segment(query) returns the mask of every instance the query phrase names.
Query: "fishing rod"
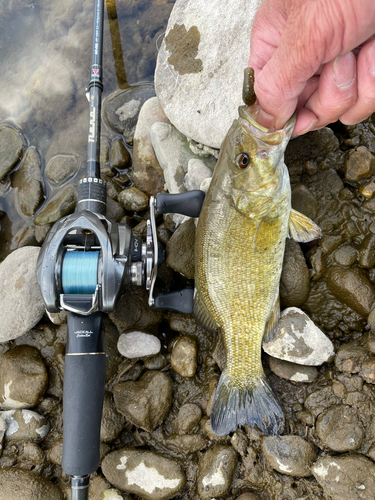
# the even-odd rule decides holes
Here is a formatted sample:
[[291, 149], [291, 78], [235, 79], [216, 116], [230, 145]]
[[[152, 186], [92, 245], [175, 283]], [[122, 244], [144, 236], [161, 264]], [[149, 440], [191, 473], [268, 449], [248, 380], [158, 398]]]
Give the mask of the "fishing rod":
[[104, 334], [102, 326], [103, 313], [108, 313], [114, 310], [123, 292], [132, 285], [145, 286], [149, 293], [149, 305], [159, 309], [168, 309], [185, 313], [193, 313], [193, 289], [186, 289], [154, 295], [158, 267], [163, 261], [163, 249], [157, 241], [155, 211], [162, 213], [174, 212], [198, 218], [205, 194], [199, 190], [178, 194], [162, 193], [150, 199], [150, 218], [147, 222], [146, 242], [133, 235], [130, 227], [126, 224], [111, 222], [106, 216], [106, 184], [100, 177], [100, 148], [102, 76], [103, 32], [104, 0], [95, 0], [90, 78], [86, 93], [89, 103], [89, 120], [87, 173], [79, 182], [76, 212], [57, 221], [44, 241], [37, 261], [37, 279], [47, 311], [53, 314], [66, 309], [68, 330], [65, 359], [63, 401], [63, 451], [62, 466], [65, 473], [71, 477], [72, 500], [87, 500], [90, 475], [98, 469], [100, 458], [100, 430], [105, 384], [105, 365]]

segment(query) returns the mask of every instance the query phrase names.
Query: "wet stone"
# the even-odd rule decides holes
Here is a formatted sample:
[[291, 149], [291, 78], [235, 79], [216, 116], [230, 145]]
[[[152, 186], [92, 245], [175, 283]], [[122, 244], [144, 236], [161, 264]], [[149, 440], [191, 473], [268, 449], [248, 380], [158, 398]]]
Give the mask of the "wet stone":
[[351, 266], [356, 262], [358, 253], [356, 249], [349, 245], [342, 245], [340, 248], [335, 251], [333, 256], [337, 264], [338, 264], [345, 267], [349, 267]]
[[130, 165], [131, 161], [130, 153], [129, 153], [121, 139], [115, 139], [112, 144], [110, 155], [110, 160], [112, 167], [120, 169], [124, 169]]
[[342, 372], [347, 373], [358, 373], [361, 369], [362, 363], [369, 358], [369, 353], [365, 346], [360, 345], [355, 341], [350, 343], [342, 345], [340, 347], [335, 358], [335, 364], [337, 369]]
[[370, 323], [370, 315], [375, 314], [375, 310], [373, 310], [370, 314], [368, 319], [368, 323], [371, 329], [370, 331], [366, 332], [363, 336], [361, 340], [361, 342], [366, 348], [370, 350], [372, 354], [375, 354], [375, 328], [373, 329], [372, 327], [373, 321], [372, 319]]
[[106, 442], [110, 442], [116, 439], [120, 433], [122, 429], [124, 423], [124, 419], [122, 415], [118, 413], [115, 406], [112, 394], [108, 391], [105, 392], [104, 400], [100, 434], [100, 440]]
[[298, 242], [291, 239], [287, 239], [286, 242], [284, 258], [282, 272], [280, 282], [280, 297], [283, 307], [290, 307], [292, 306], [297, 307], [303, 304], [307, 299], [310, 292], [310, 277], [309, 270], [307, 266], [305, 258]]
[[123, 206], [125, 210], [130, 211], [135, 211], [139, 212], [147, 209], [149, 204], [149, 199], [147, 195], [141, 191], [134, 187], [132, 187], [122, 191], [118, 196], [118, 200]]
[[57, 465], [61, 466], [62, 462], [63, 444], [63, 439], [62, 437], [58, 437], [54, 442], [48, 452], [48, 457], [51, 462]]
[[122, 334], [119, 338], [118, 345], [118, 349], [120, 353], [124, 356], [128, 358], [137, 358], [147, 356], [151, 356], [155, 355], [159, 353], [161, 348], [161, 343], [159, 339], [155, 336], [141, 331], [135, 331]]
[[375, 192], [375, 182], [370, 182], [368, 183], [360, 186], [359, 191], [364, 197], [369, 199], [372, 198]]
[[119, 92], [115, 92], [114, 95], [109, 97], [105, 103], [104, 112], [108, 124], [114, 131], [124, 135], [127, 140], [132, 138], [134, 135], [136, 125], [140, 110], [143, 104], [149, 99], [155, 95], [154, 86], [151, 84], [145, 84], [141, 85], [134, 85], [129, 88]]
[[0, 412], [0, 419], [5, 420], [7, 427], [5, 435], [7, 440], [18, 443], [22, 443], [30, 441], [33, 442], [38, 442], [44, 439], [50, 430], [50, 425], [47, 419], [43, 416], [33, 411], [26, 409], [10, 410]]
[[341, 403], [341, 399], [333, 393], [332, 386], [328, 386], [314, 392], [307, 397], [304, 403], [305, 408], [311, 412], [315, 417], [331, 406], [336, 405]]
[[20, 345], [6, 352], [2, 357], [0, 368], [0, 402], [3, 409], [29, 408], [35, 406], [42, 398], [47, 388], [48, 382], [47, 370], [43, 360], [38, 349], [34, 347], [26, 345]]
[[322, 444], [323, 449], [324, 447], [336, 452], [342, 452], [353, 451], [359, 449], [363, 441], [364, 435], [364, 429], [357, 415], [357, 411], [353, 408], [349, 408], [344, 405], [338, 405], [329, 408], [319, 415], [316, 422], [316, 432]]
[[200, 460], [198, 470], [197, 486], [199, 495], [202, 499], [207, 500], [217, 497], [226, 496], [229, 492], [232, 482], [233, 472], [237, 465], [237, 453], [231, 446], [223, 445], [216, 445], [203, 454]]
[[63, 217], [74, 212], [77, 200], [77, 188], [73, 185], [68, 185], [60, 192], [52, 198], [44, 209], [40, 212], [38, 214], [35, 219], [35, 224], [40, 225], [48, 224], [53, 223], [57, 221]]
[[247, 454], [247, 450], [249, 442], [245, 432], [241, 429], [237, 429], [233, 434], [231, 438], [231, 443], [234, 449], [243, 457]]
[[176, 422], [176, 432], [180, 434], [184, 434], [198, 430], [202, 414], [202, 410], [197, 404], [188, 403], [180, 407]]
[[270, 355], [276, 358], [299, 364], [314, 366], [318, 366], [332, 359], [334, 352], [332, 343], [318, 327], [299, 309], [292, 307], [284, 310], [281, 316], [274, 336], [272, 340], [268, 342], [263, 342], [263, 349]]
[[370, 269], [375, 266], [375, 235], [370, 234], [365, 237], [361, 244], [358, 254], [358, 261], [362, 268]]
[[261, 500], [261, 497], [255, 493], [251, 492], [246, 492], [237, 497], [236, 500]]
[[183, 336], [178, 339], [174, 345], [172, 352], [171, 361], [171, 365], [174, 370], [180, 375], [184, 377], [194, 377], [197, 367], [197, 346], [196, 341], [192, 338], [188, 336]]
[[107, 206], [106, 217], [110, 220], [116, 222], [120, 222], [123, 217], [124, 217], [125, 213], [125, 211], [121, 205], [117, 202], [110, 198], [107, 198]]
[[357, 268], [347, 269], [334, 266], [328, 271], [327, 282], [328, 288], [332, 291], [336, 298], [351, 308], [363, 317], [367, 317], [371, 310], [375, 299], [375, 293], [372, 285], [363, 271]]
[[292, 195], [292, 207], [296, 210], [302, 213], [313, 220], [317, 217], [318, 213], [318, 205], [317, 201], [315, 197], [308, 187], [303, 184], [297, 184], [292, 190], [291, 197]]
[[352, 182], [357, 182], [362, 179], [369, 178], [371, 175], [372, 171], [375, 167], [375, 158], [373, 154], [364, 146], [359, 146], [355, 151], [354, 149], [345, 163], [345, 179]]
[[8, 126], [2, 126], [0, 129], [0, 182], [7, 174], [17, 163], [22, 158], [24, 147], [24, 142], [23, 138], [19, 132], [12, 127]]
[[59, 487], [37, 473], [17, 468], [6, 468], [0, 470], [0, 500], [7, 500], [15, 498], [15, 492], [17, 500], [64, 500], [64, 496], [63, 493]]
[[308, 383], [313, 381], [317, 378], [318, 374], [317, 368], [313, 366], [305, 366], [274, 358], [270, 356], [269, 359], [269, 366], [272, 371], [278, 376], [282, 378], [296, 382], [303, 382]]
[[166, 252], [167, 257], [166, 262], [168, 266], [190, 279], [194, 279], [194, 252], [195, 228], [194, 219], [191, 218], [184, 222], [173, 234], [167, 245]]
[[371, 358], [366, 360], [362, 363], [361, 368], [360, 374], [364, 381], [368, 383], [375, 384], [375, 358], [373, 357]]
[[170, 379], [165, 373], [150, 371], [144, 374], [139, 381], [135, 382], [131, 381], [118, 384], [114, 386], [114, 399], [117, 410], [121, 413], [131, 422], [138, 427], [150, 432], [163, 422], [169, 412], [172, 402], [172, 384]]
[[30, 216], [34, 215], [43, 198], [43, 182], [41, 172], [41, 158], [35, 147], [30, 147], [27, 151], [21, 166], [12, 176], [12, 187], [16, 188], [18, 192], [18, 202], [23, 215]]
[[151, 142], [150, 135], [151, 126], [156, 122], [170, 123], [161, 107], [157, 97], [152, 97], [144, 104], [140, 112], [134, 136], [133, 157], [133, 161], [134, 183], [136, 187], [150, 196], [155, 195], [163, 190], [164, 182], [164, 177], [163, 172], [158, 162]]
[[36, 277], [36, 264], [40, 249], [39, 247], [23, 247], [11, 253], [2, 263], [0, 267], [0, 316], [2, 319], [0, 323], [0, 342], [4, 342], [19, 337], [35, 326], [43, 316], [45, 308]]
[[48, 179], [53, 182], [57, 184], [62, 182], [68, 178], [72, 176], [78, 171], [80, 163], [78, 155], [68, 154], [60, 154], [62, 155], [57, 155], [51, 158], [46, 166], [45, 173]]
[[102, 470], [107, 480], [117, 488], [123, 491], [137, 495], [146, 500], [167, 500], [174, 497], [183, 487], [186, 483], [186, 479], [181, 466], [173, 460], [165, 458], [153, 452], [138, 450], [123, 449], [112, 452], [105, 457], [102, 463]]
[[307, 477], [311, 476], [311, 466], [316, 458], [316, 453], [314, 445], [299, 436], [288, 435], [284, 436], [265, 436], [262, 441], [262, 450], [268, 463], [270, 464], [272, 468], [283, 474], [300, 477]]
[[326, 495], [333, 500], [350, 500], [354, 499], [367, 500], [373, 500], [375, 487], [375, 465], [371, 460], [355, 453], [346, 455], [333, 457], [329, 456], [321, 457], [313, 464], [312, 473]]

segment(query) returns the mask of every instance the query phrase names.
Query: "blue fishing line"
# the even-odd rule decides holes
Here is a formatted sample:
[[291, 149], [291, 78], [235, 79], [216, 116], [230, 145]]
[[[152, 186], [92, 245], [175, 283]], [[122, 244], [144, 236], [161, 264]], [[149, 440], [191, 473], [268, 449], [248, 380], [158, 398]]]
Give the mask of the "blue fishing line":
[[67, 294], [94, 294], [97, 283], [97, 274], [99, 251], [91, 251], [87, 252], [79, 251], [69, 251], [65, 253], [62, 268], [62, 282], [63, 292]]

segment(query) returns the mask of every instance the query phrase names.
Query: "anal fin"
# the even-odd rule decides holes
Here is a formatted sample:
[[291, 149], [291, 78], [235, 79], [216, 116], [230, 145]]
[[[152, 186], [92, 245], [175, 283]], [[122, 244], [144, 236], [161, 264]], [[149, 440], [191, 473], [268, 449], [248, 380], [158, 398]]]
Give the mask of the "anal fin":
[[196, 290], [194, 300], [194, 307], [193, 312], [196, 320], [199, 325], [209, 333], [216, 333], [219, 327], [216, 323], [212, 317], [203, 300], [200, 293]]
[[301, 213], [293, 209], [291, 209], [289, 220], [289, 232], [288, 236], [296, 241], [305, 243], [321, 237], [321, 230], [318, 225], [313, 222], [312, 220]]

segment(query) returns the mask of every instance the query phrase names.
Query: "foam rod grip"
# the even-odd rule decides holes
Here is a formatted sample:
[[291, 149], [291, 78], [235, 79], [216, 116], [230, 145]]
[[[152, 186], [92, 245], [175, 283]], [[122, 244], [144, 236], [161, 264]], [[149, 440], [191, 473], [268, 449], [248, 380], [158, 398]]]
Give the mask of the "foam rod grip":
[[101, 354], [67, 354], [65, 358], [63, 403], [63, 453], [62, 466], [65, 473], [71, 476], [83, 476], [93, 473], [98, 468], [100, 457], [100, 429], [104, 396], [105, 376], [105, 353]]
[[205, 192], [200, 190], [194, 190], [183, 193], [175, 194], [160, 193], [156, 196], [156, 210], [160, 213], [176, 213], [192, 217], [198, 217], [200, 213], [205, 197]]

